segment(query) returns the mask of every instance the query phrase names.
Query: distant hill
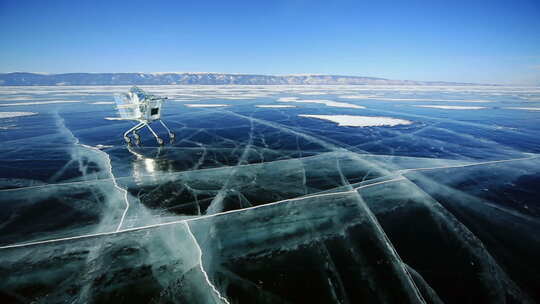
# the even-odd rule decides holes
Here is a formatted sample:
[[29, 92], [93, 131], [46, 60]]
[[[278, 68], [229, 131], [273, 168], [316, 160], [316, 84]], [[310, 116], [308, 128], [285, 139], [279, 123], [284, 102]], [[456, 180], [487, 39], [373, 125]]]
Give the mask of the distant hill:
[[328, 75], [284, 75], [280, 76], [270, 75], [240, 74], [206, 73], [83, 73], [48, 74], [16, 72], [0, 74], [0, 86], [35, 86], [39, 85], [48, 86], [93, 85], [215, 85], [476, 85], [471, 83], [464, 83], [433, 81], [392, 80], [381, 78], [354, 76]]

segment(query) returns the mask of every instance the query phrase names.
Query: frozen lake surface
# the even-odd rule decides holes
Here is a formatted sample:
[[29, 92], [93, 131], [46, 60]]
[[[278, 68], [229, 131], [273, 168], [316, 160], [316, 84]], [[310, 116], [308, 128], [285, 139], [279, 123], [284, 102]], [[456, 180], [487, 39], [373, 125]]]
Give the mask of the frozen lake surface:
[[[162, 118], [176, 134], [176, 142], [159, 147], [151, 135], [142, 130], [142, 145], [126, 146], [121, 134], [136, 123], [104, 118], [116, 116], [113, 93], [128, 91], [129, 87], [0, 87], [0, 299], [2, 303], [484, 303], [540, 303], [540, 112], [540, 89], [508, 87], [303, 86], [143, 86], [149, 93], [169, 96]], [[158, 124], [155, 129], [166, 139], [166, 133]]]

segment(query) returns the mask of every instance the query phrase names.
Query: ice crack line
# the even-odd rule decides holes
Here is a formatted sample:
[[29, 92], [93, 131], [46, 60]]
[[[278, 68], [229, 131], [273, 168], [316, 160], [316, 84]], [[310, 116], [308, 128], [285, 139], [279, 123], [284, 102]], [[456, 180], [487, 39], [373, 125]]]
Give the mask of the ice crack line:
[[[91, 234], [62, 238], [39, 241], [31, 242], [28, 243], [0, 246], [0, 249], [23, 247], [72, 240], [82, 239], [101, 236], [113, 235], [119, 233], [148, 229], [163, 226], [187, 222], [209, 218], [217, 216], [221, 216], [238, 212], [242, 212], [247, 210], [267, 207], [286, 202], [310, 198], [337, 195], [351, 193], [360, 189], [391, 182], [403, 180], [407, 180], [405, 177], [401, 176], [396, 178], [360, 186], [346, 191], [327, 193], [317, 194], [288, 199], [278, 201], [267, 204], [240, 209], [233, 210], [207, 215], [199, 216], [199, 217], [168, 222], [124, 229], [120, 230], [124, 217], [129, 207], [129, 203], [127, 200], [127, 191], [119, 187], [126, 192], [126, 208], [116, 231]], [[455, 165], [424, 168], [400, 170], [396, 173], [401, 174], [414, 171], [419, 171], [440, 169], [465, 167], [507, 162], [525, 160], [539, 158], [540, 156], [536, 155], [525, 158], [512, 159], [491, 161], [461, 165]]]
[[[407, 281], [413, 289], [415, 298], [422, 303], [425, 304], [426, 302], [416, 284], [410, 273], [407, 269], [404, 262], [401, 258], [374, 214], [364, 201], [360, 193], [354, 191], [355, 195], [358, 197], [358, 201], [360, 206], [364, 211], [373, 224], [375, 228], [381, 237], [384, 244], [388, 251], [393, 255], [394, 259], [398, 262], [398, 266], [400, 267], [402, 272], [406, 275]], [[397, 180], [407, 180], [402, 176], [393, 180], [385, 181], [387, 182]], [[385, 183], [384, 182], [374, 183], [376, 184]], [[362, 186], [355, 188], [358, 189], [362, 187]]]
[[77, 236], [54, 239], [17, 244], [2, 246], [0, 246], [0, 250], [3, 249], [23, 247], [44, 244], [66, 241], [83, 239], [102, 236], [109, 236], [120, 233], [138, 231], [159, 227], [190, 222], [220, 216], [242, 212], [249, 210], [261, 208], [265, 208], [287, 202], [312, 198], [317, 197], [322, 197], [347, 194], [352, 193], [360, 189], [397, 181], [406, 180], [406, 178], [402, 176], [396, 178], [360, 186], [354, 188], [350, 190], [337, 192], [325, 193], [311, 195], [293, 198], [277, 201], [271, 203], [239, 209], [231, 210], [223, 212], [191, 218], [168, 222], [148, 225], [124, 229], [111, 232], [106, 232], [82, 235]]
[[203, 265], [202, 256], [202, 249], [199, 245], [195, 237], [191, 231], [189, 224], [187, 222], [183, 222], [186, 226], [188, 233], [194, 242], [197, 249], [199, 253], [198, 260], [199, 258], [199, 265], [200, 269], [204, 276], [208, 284], [212, 289], [219, 299], [228, 304], [230, 304], [230, 302], [224, 297], [221, 294], [217, 289], [211, 282], [207, 273], [204, 269]]
[[222, 207], [223, 201], [227, 194], [225, 193], [229, 190], [231, 181], [236, 174], [239, 166], [248, 158], [251, 147], [252, 147], [254, 134], [254, 125], [252, 120], [250, 120], [250, 128], [249, 139], [238, 161], [237, 160], [237, 165], [232, 168], [227, 179], [218, 193], [211, 202], [206, 212], [207, 214], [218, 213], [214, 211]]
[[[194, 167], [193, 169], [175, 172], [175, 173], [154, 173], [151, 175], [142, 174], [141, 177], [146, 177], [160, 175], [166, 175], [168, 176], [203, 171], [213, 171], [222, 170], [225, 168], [229, 169], [235, 167], [241, 168], [242, 167], [248, 167], [263, 164], [286, 162], [293, 160], [305, 160], [319, 157], [324, 154], [341, 153], [336, 151], [331, 152], [324, 152], [320, 154], [295, 158], [277, 160], [259, 163], [243, 164], [238, 164], [235, 166], [229, 167], [222, 167], [198, 169]], [[412, 171], [432, 170], [448, 168], [474, 166], [486, 164], [499, 163], [532, 159], [539, 158], [540, 155], [534, 154], [529, 157], [490, 161], [474, 163], [469, 163], [462, 165], [454, 165], [434, 167], [404, 169], [394, 171], [400, 174]], [[89, 181], [83, 181], [63, 182], [41, 185], [14, 188], [10, 189], [2, 189], [0, 192], [15, 191], [26, 189], [35, 189], [56, 186], [74, 185], [88, 183]], [[343, 151], [346, 153], [356, 154], [360, 157], [396, 157], [396, 155], [380, 154], [364, 154], [347, 151]], [[124, 177], [101, 178], [99, 181], [105, 181], [115, 179], [125, 179], [131, 177], [128, 176]], [[103, 153], [103, 151], [93, 147], [87, 146], [89, 148], [95, 149]], [[428, 160], [432, 158], [425, 158], [419, 157], [415, 159], [424, 159]]]
[[[320, 157], [323, 154], [328, 154], [336, 152], [324, 152], [317, 155], [307, 156], [299, 158], [293, 158], [277, 160], [260, 163], [242, 164], [238, 164], [235, 166], [227, 166], [211, 168], [195, 169], [180, 171], [172, 173], [158, 173], [154, 172], [152, 175], [146, 174], [140, 174], [141, 177], [167, 176], [171, 176], [197, 172], [202, 172], [217, 171], [225, 169], [238, 168], [254, 166], [263, 164], [286, 162], [293, 160], [306, 160], [312, 158]], [[14, 191], [26, 189], [44, 188], [45, 187], [57, 186], [72, 185], [88, 183], [90, 181], [75, 181], [73, 182], [64, 182], [49, 184], [15, 188], [9, 189], [4, 189], [0, 190], [0, 192], [9, 191]], [[100, 181], [106, 181], [118, 178], [112, 177], [110, 178], [104, 178], [98, 180]], [[118, 179], [124, 179], [132, 177], [130, 175], [125, 177], [119, 177]], [[367, 155], [367, 154], [363, 156], [377, 156], [375, 155]], [[93, 147], [89, 146], [89, 148], [97, 149]], [[99, 151], [104, 153], [106, 153], [102, 151], [98, 149]]]
[[120, 221], [115, 231], [119, 231], [123, 223], [125, 217], [130, 206], [128, 198], [128, 194], [126, 190], [120, 187], [117, 182], [112, 170], [112, 164], [111, 159], [108, 154], [94, 147], [80, 143], [80, 141], [73, 133], [65, 124], [64, 119], [56, 112], [57, 125], [61, 132], [72, 139], [74, 145], [82, 147], [88, 149], [92, 150], [103, 156], [106, 161], [105, 165], [111, 180], [112, 180], [114, 187], [123, 193], [125, 205]]
[[459, 168], [477, 166], [482, 165], [486, 165], [500, 163], [510, 162], [514, 161], [527, 160], [538, 158], [540, 157], [540, 156], [536, 155], [530, 155], [532, 156], [521, 158], [510, 159], [502, 160], [486, 161], [484, 162], [472, 163], [460, 165], [455, 165], [441, 166], [435, 167], [419, 168], [415, 168], [398, 170], [397, 173], [400, 174], [406, 173], [414, 171], [421, 171], [432, 170], [450, 168]]
[[92, 149], [98, 152], [99, 153], [104, 155], [107, 161], [107, 168], [111, 177], [111, 179], [115, 188], [122, 192], [123, 192], [124, 201], [125, 203], [125, 207], [118, 225], [115, 231], [120, 231], [120, 230], [122, 226], [126, 215], [130, 206], [128, 196], [128, 191], [123, 188], [119, 186], [113, 173], [112, 168], [112, 163], [111, 159], [107, 153], [102, 151], [101, 150], [94, 147], [82, 144], [81, 144], [77, 142], [77, 144], [86, 148]]

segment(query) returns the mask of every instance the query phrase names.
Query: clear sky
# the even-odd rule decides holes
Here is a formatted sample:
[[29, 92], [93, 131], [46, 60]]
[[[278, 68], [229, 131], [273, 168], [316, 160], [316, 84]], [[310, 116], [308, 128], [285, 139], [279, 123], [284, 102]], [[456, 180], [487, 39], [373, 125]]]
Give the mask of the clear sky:
[[25, 71], [54, 73], [71, 72], [150, 72], [183, 71], [236, 73], [281, 74], [315, 73], [369, 76], [397, 79], [463, 81], [489, 83], [540, 84], [540, 0], [396, 1], [280, 0], [164, 1], [112, 1], [0, 0], [0, 72]]

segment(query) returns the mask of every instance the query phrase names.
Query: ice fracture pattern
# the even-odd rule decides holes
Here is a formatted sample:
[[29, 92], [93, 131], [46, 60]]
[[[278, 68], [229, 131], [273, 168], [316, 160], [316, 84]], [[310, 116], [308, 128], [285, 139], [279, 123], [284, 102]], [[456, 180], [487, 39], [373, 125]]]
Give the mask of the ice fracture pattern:
[[0, 303], [538, 303], [540, 299], [540, 119], [540, 89], [511, 87], [355, 86], [145, 86], [143, 90], [170, 98], [163, 108], [163, 118], [176, 135], [174, 142], [160, 147], [149, 133], [139, 145], [125, 145], [121, 134], [135, 123], [104, 119], [115, 115], [113, 95], [130, 87], [0, 87]]

